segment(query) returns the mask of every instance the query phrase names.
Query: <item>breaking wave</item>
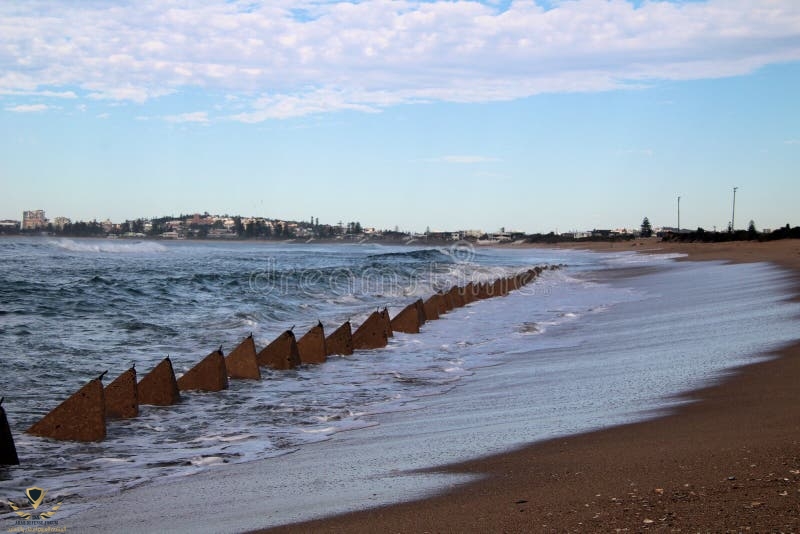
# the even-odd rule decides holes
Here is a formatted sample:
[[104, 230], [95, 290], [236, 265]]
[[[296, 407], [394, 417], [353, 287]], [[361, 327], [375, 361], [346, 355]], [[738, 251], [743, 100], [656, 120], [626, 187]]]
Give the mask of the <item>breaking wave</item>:
[[366, 259], [374, 262], [379, 261], [384, 261], [394, 263], [400, 261], [411, 261], [416, 262], [421, 261], [451, 263], [456, 261], [451, 253], [446, 249], [430, 248], [420, 249], [405, 252], [392, 252], [369, 255]]
[[64, 251], [86, 253], [110, 253], [114, 254], [121, 253], [158, 253], [167, 251], [167, 247], [157, 242], [124, 242], [93, 240], [92, 241], [80, 242], [69, 239], [60, 239], [47, 242], [50, 245]]

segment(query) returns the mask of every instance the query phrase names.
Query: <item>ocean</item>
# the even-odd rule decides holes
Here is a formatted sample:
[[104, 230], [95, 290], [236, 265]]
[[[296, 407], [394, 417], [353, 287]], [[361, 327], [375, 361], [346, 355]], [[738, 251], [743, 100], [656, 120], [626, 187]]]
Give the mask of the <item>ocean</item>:
[[[143, 531], [156, 526], [143, 521], [138, 507], [121, 508], [121, 501], [183, 514], [186, 531], [241, 530], [413, 498], [464, 480], [460, 478], [413, 474], [416, 470], [501, 451], [527, 443], [657, 416], [685, 401], [677, 395], [703, 386], [795, 337], [789, 324], [799, 306], [786, 300], [791, 282], [781, 270], [766, 264], [726, 265], [719, 262], [676, 262], [672, 256], [517, 248], [428, 247], [419, 245], [178, 242], [0, 238], [0, 388], [22, 465], [0, 469], [0, 500], [17, 498], [33, 485], [49, 489], [49, 496], [64, 501], [64, 525], [73, 519], [87, 529], [126, 525], [126, 516]], [[105, 384], [134, 364], [141, 377], [168, 354], [178, 376], [220, 345], [225, 354], [252, 332], [258, 350], [289, 327], [299, 336], [321, 320], [327, 334], [349, 319], [356, 328], [373, 310], [387, 306], [392, 316], [409, 303], [456, 284], [495, 279], [537, 266], [565, 264], [508, 296], [478, 301], [424, 325], [419, 335], [396, 333], [387, 347], [289, 371], [264, 370], [262, 382], [232, 380], [230, 389], [217, 393], [182, 392], [182, 403], [171, 407], [142, 407], [138, 419], [109, 421], [107, 440], [91, 444], [59, 442], [26, 435], [23, 431], [92, 378], [107, 370]], [[224, 518], [224, 525], [209, 522], [206, 500], [228, 495], [245, 507], [249, 500], [267, 507], [259, 524], [247, 513]], [[169, 491], [172, 500], [165, 504], [161, 491]]]

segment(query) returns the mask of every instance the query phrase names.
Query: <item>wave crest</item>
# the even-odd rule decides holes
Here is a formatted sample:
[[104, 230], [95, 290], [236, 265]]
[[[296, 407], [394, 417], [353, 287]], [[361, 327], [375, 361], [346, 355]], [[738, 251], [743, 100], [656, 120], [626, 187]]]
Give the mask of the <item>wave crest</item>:
[[58, 239], [60, 240], [49, 241], [48, 244], [62, 250], [73, 252], [108, 253], [155, 253], [168, 251], [166, 246], [156, 242], [139, 241], [133, 242], [123, 242], [95, 240], [89, 241], [76, 241], [69, 239]]

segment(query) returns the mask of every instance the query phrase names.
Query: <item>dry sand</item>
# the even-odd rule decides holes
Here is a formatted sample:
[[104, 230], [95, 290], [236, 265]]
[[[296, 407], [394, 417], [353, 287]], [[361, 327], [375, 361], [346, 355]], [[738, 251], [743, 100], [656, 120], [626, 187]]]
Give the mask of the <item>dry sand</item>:
[[[509, 453], [441, 468], [447, 472], [479, 474], [486, 478], [432, 498], [274, 529], [278, 532], [548, 532], [799, 532], [800, 524], [800, 343], [781, 350], [778, 358], [744, 367], [721, 384], [692, 393], [694, 402], [663, 418], [540, 443]], [[578, 245], [571, 248], [613, 251], [628, 250], [689, 254], [690, 260], [725, 260], [735, 262], [769, 261], [800, 274], [800, 241], [790, 240], [768, 243], [671, 244], [639, 239], [635, 243]]]

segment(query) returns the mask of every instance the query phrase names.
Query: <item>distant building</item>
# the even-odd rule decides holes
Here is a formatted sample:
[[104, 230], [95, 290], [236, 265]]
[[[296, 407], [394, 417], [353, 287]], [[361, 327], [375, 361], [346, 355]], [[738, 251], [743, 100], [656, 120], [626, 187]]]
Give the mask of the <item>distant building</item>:
[[33, 210], [29, 211], [24, 211], [23, 215], [22, 230], [36, 230], [44, 228], [47, 226], [47, 222], [44, 210]]
[[8, 220], [2, 220], [0, 223], [0, 233], [6, 233], [4, 232], [13, 233], [19, 231], [20, 225], [20, 221]]
[[196, 212], [192, 217], [188, 217], [184, 221], [186, 225], [203, 226], [210, 226], [214, 224], [215, 218], [206, 213], [202, 215]]
[[662, 237], [667, 234], [687, 234], [692, 233], [692, 230], [684, 228], [680, 229], [673, 227], [664, 226], [660, 228], [653, 228], [654, 235], [658, 237]]
[[[453, 234], [452, 232], [442, 231], [431, 231], [427, 233], [428, 239], [433, 240], [450, 240]], [[458, 241], [458, 238], [454, 239]]]
[[224, 239], [233, 238], [237, 237], [235, 233], [231, 233], [228, 229], [224, 228], [211, 228], [208, 233], [208, 237], [214, 239], [218, 239], [222, 238]]
[[61, 230], [66, 226], [71, 224], [71, 219], [70, 219], [66, 217], [55, 217], [53, 220], [53, 226], [58, 229]]
[[587, 231], [574, 231], [570, 232], [559, 234], [565, 237], [570, 237], [574, 239], [586, 239], [592, 237], [592, 233]]

